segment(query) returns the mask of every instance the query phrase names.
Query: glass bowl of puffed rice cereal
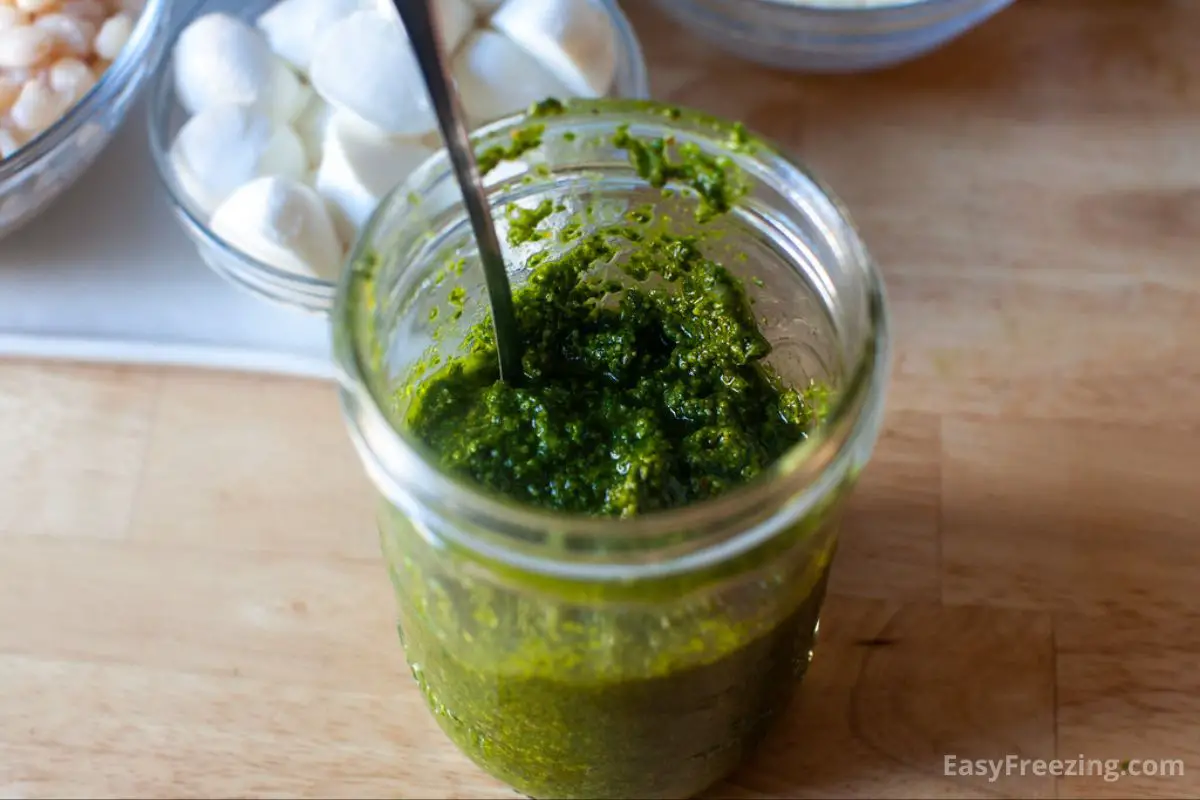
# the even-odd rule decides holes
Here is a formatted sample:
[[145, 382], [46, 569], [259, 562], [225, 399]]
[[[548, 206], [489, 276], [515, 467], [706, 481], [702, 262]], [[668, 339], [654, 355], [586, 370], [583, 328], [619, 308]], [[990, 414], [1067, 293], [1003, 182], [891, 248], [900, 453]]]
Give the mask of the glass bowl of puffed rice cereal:
[[161, 61], [167, 40], [171, 0], [0, 0], [0, 238], [31, 220], [83, 174], [111, 140], [143, 86]]

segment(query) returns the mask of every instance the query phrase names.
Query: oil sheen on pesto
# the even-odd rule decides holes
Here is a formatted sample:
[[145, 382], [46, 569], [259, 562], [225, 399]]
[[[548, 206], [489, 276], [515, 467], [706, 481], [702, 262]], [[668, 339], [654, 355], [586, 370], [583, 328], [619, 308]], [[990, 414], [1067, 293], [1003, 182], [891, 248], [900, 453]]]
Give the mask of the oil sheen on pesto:
[[[783, 384], [765, 362], [772, 349], [760, 330], [742, 282], [724, 266], [704, 256], [699, 241], [647, 229], [634, 210], [625, 229], [601, 231], [576, 241], [566, 252], [533, 265], [526, 282], [514, 292], [514, 307], [525, 348], [523, 381], [500, 382], [490, 319], [480, 320], [468, 334], [469, 350], [420, 382], [408, 415], [408, 427], [439, 457], [442, 468], [514, 500], [549, 509], [580, 514], [624, 516], [679, 507], [714, 497], [755, 477], [804, 437], [815, 422], [810, 395]], [[682, 181], [698, 194], [697, 216], [702, 222], [726, 211], [737, 198], [728, 175], [732, 165], [688, 143], [679, 147], [678, 161], [671, 161], [664, 140], [641, 141], [621, 128], [613, 143], [627, 151], [638, 173], [655, 187]], [[508, 241], [513, 246], [539, 237], [539, 225], [556, 209], [549, 199], [532, 209], [510, 208]], [[608, 279], [596, 268], [612, 263], [619, 247], [632, 253], [621, 267], [627, 280]]]
[[[500, 382], [490, 319], [471, 325], [458, 355], [417, 370], [401, 391], [404, 422], [448, 473], [521, 505], [580, 515], [625, 518], [705, 502], [754, 479], [810, 433], [823, 413], [824, 393], [817, 387], [788, 385], [767, 363], [771, 350], [740, 277], [705, 254], [704, 235], [674, 236], [649, 209], [630, 208], [618, 226], [546, 223], [566, 207], [546, 200], [532, 208], [511, 207], [506, 214], [511, 245], [557, 237], [562, 246], [530, 259], [526, 279], [513, 294], [525, 351], [521, 381]], [[401, 632], [414, 675], [445, 732], [474, 760], [521, 792], [537, 798], [674, 797], [698, 792], [733, 769], [765, 733], [807, 665], [833, 543], [800, 558], [798, 542], [818, 537], [834, 499], [778, 537], [772, 550], [721, 570], [758, 575], [736, 598], [747, 607], [731, 612], [735, 598], [706, 593], [722, 575], [696, 575], [669, 586], [563, 587], [512, 574], [493, 581], [474, 568], [451, 567], [396, 513], [384, 526], [384, 544], [401, 605]], [[613, 140], [643, 179], [664, 191], [687, 190], [700, 224], [730, 211], [744, 190], [731, 161], [667, 140], [643, 140], [620, 128]], [[512, 145], [485, 151], [486, 166], [540, 146], [545, 127], [537, 123], [513, 136]], [[735, 126], [730, 145], [746, 144], [745, 131]], [[543, 104], [538, 114], [562, 113], [561, 104]]]
[[772, 349], [759, 329], [742, 285], [725, 267], [704, 257], [695, 241], [662, 235], [642, 240], [624, 269], [638, 282], [630, 285], [591, 276], [595, 264], [609, 262], [615, 251], [605, 234], [596, 234], [578, 242], [563, 255], [539, 263], [513, 297], [518, 323], [525, 345], [524, 380], [516, 385], [499, 381], [489, 322], [479, 323], [472, 332], [470, 354], [453, 360], [423, 382], [409, 416], [410, 427], [437, 456], [443, 468], [520, 502], [572, 513], [623, 516], [675, 508], [717, 496], [755, 477], [804, 437], [813, 423], [812, 407], [803, 393], [783, 384], [763, 362]]

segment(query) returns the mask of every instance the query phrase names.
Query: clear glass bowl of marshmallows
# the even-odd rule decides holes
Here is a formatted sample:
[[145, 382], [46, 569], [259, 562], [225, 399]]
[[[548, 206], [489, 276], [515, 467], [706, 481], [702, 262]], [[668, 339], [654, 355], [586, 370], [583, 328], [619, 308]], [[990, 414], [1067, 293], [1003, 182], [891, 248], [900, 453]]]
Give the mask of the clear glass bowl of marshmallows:
[[[171, 45], [168, 61], [151, 88], [149, 118], [151, 151], [181, 223], [209, 268], [238, 285], [268, 299], [310, 312], [327, 313], [348, 254], [379, 202], [442, 145], [409, 40], [390, 0], [256, 0], [242, 3], [203, 1]], [[640, 45], [614, 0], [435, 0], [444, 44], [471, 126], [476, 127], [550, 97], [647, 97], [647, 77]], [[487, 176], [489, 185], [508, 175], [502, 165]]]
[[157, 66], [167, 43], [170, 0], [0, 0], [0, 238], [33, 219], [90, 167], [115, 134], [137, 96]]

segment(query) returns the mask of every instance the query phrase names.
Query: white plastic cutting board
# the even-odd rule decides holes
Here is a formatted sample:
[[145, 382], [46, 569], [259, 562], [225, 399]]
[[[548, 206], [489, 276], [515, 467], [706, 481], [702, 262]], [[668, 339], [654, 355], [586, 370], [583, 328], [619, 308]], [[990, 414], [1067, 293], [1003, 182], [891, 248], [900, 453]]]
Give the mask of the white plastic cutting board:
[[327, 321], [262, 300], [225, 282], [207, 269], [175, 220], [148, 153], [144, 106], [137, 104], [117, 138], [82, 180], [27, 227], [0, 241], [0, 357], [11, 356], [235, 369], [329, 378], [331, 374]]
[[[327, 322], [322, 318], [271, 304], [228, 284], [207, 269], [176, 222], [148, 152], [144, 101], [135, 105], [119, 135], [88, 173], [29, 226], [0, 241], [0, 357], [25, 357], [248, 370], [324, 378], [332, 376]], [[172, 29], [193, 16], [199, 2], [180, 3], [173, 9]]]

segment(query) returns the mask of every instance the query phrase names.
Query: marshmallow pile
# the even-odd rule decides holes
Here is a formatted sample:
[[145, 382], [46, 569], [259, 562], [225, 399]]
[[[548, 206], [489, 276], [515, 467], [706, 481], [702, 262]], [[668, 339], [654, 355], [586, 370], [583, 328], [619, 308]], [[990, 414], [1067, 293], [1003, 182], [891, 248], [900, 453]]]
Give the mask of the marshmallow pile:
[[[173, 55], [176, 99], [190, 117], [177, 133], [170, 156], [177, 181], [216, 235], [248, 255], [277, 268], [311, 278], [336, 280], [349, 249], [381, 200], [440, 146], [437, 124], [410, 42], [391, 0], [280, 0], [252, 23], [218, 12], [197, 18], [180, 35]], [[616, 73], [616, 44], [611, 21], [597, 0], [435, 0], [439, 30], [468, 119], [473, 126], [522, 109], [544, 97], [601, 96], [609, 92]]]
[[6, 159], [56, 122], [88, 93], [126, 45], [142, 9], [142, 0], [0, 0], [0, 161]]

